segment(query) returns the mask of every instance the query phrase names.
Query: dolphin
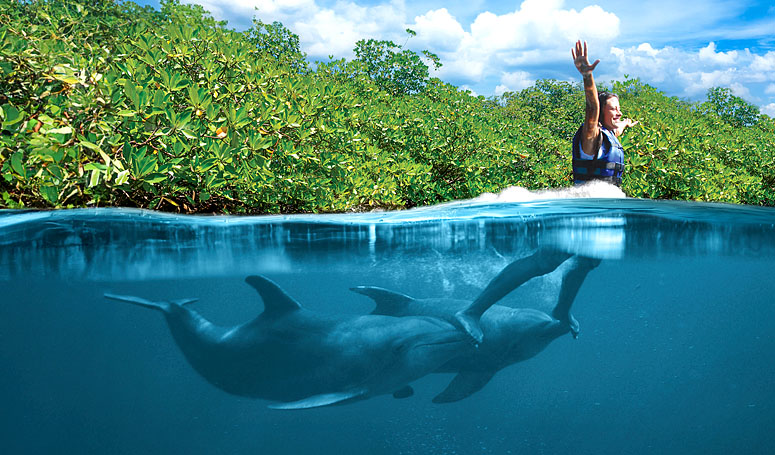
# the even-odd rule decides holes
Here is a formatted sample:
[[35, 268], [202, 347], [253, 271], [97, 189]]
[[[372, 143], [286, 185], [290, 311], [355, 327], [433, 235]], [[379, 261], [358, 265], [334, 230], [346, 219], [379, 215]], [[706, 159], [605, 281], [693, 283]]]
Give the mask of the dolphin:
[[437, 318], [423, 316], [401, 317], [382, 315], [365, 315], [344, 317], [320, 315], [305, 309], [270, 279], [260, 276], [248, 276], [245, 281], [259, 293], [264, 303], [264, 311], [252, 321], [233, 327], [216, 326], [188, 306], [195, 299], [172, 301], [151, 301], [136, 297], [105, 293], [106, 298], [135, 304], [163, 312], [172, 336], [192, 367], [211, 384], [231, 394], [274, 401], [270, 409], [303, 409], [351, 402], [391, 392], [397, 399], [412, 395], [409, 383], [436, 370], [457, 355], [470, 341], [470, 337], [456, 326]]
[[[497, 275], [474, 301], [441, 298], [419, 299], [378, 287], [362, 286], [350, 289], [373, 299], [377, 304], [372, 314], [399, 316], [430, 316], [448, 320], [457, 324], [461, 317], [468, 318], [471, 327], [483, 335], [478, 346], [462, 345], [458, 355], [440, 367], [437, 372], [457, 373], [445, 390], [433, 399], [436, 404], [459, 401], [482, 389], [498, 371], [512, 364], [531, 358], [539, 353], [558, 337], [570, 332], [575, 339], [579, 333], [579, 324], [570, 312], [573, 301], [587, 274], [600, 263], [600, 259], [575, 256], [561, 252], [540, 250], [532, 255], [512, 262]], [[563, 280], [557, 303], [551, 314], [528, 308], [512, 308], [494, 303], [531, 278], [551, 272], [563, 264]]]

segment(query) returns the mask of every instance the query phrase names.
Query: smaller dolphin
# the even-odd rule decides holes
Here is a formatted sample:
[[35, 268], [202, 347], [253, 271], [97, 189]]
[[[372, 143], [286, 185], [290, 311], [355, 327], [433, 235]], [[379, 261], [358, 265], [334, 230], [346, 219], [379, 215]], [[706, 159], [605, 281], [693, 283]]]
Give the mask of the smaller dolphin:
[[162, 312], [175, 341], [193, 368], [211, 384], [231, 394], [282, 402], [269, 406], [276, 409], [302, 409], [355, 401], [392, 392], [397, 399], [412, 395], [409, 383], [437, 369], [454, 357], [470, 342], [468, 335], [448, 322], [432, 317], [396, 317], [381, 315], [367, 315], [347, 317], [317, 315], [305, 309], [271, 280], [260, 276], [248, 276], [246, 282], [258, 291], [264, 301], [264, 310], [255, 320], [233, 327], [218, 327], [187, 306], [192, 300], [156, 302], [137, 297], [105, 294], [106, 298], [135, 304]]
[[[371, 298], [376, 302], [376, 307], [372, 314], [399, 316], [421, 315], [442, 318], [459, 325], [461, 318], [469, 320], [468, 328], [482, 335], [476, 337], [482, 341], [476, 349], [469, 345], [462, 346], [459, 355], [444, 364], [436, 371], [458, 373], [445, 390], [433, 399], [436, 404], [458, 401], [469, 396], [484, 387], [497, 372], [509, 365], [531, 358], [543, 350], [555, 339], [567, 333], [577, 337], [579, 332], [579, 324], [570, 312], [573, 301], [587, 274], [599, 264], [600, 260], [570, 255], [566, 253], [540, 250], [534, 254], [515, 261], [503, 269], [473, 302], [445, 298], [418, 299], [381, 288], [364, 286], [351, 289]], [[534, 309], [518, 309], [493, 304], [530, 279], [553, 271], [565, 263], [563, 282], [557, 303], [550, 315]]]

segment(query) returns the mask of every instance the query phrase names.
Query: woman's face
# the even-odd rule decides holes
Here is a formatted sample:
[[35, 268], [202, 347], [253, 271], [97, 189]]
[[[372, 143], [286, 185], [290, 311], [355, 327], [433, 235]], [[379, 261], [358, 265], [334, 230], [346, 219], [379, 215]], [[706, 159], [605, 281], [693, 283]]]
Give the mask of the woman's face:
[[602, 123], [605, 128], [611, 131], [615, 130], [616, 126], [619, 122], [622, 116], [620, 108], [618, 97], [612, 97], [607, 100], [605, 105], [601, 106], [602, 112]]

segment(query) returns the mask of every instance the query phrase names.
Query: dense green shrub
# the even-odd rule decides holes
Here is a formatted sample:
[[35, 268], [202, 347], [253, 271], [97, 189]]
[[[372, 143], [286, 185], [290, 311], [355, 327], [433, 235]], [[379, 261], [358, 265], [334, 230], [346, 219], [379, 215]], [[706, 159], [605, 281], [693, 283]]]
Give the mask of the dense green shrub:
[[[773, 133], [773, 120], [766, 116], [760, 116], [757, 109], [736, 97], [728, 98], [727, 102], [735, 103], [732, 110], [718, 104], [717, 89], [709, 90], [709, 101], [698, 105], [667, 97], [653, 88], [634, 80], [614, 84], [613, 90], [620, 92], [623, 109], [630, 116], [639, 119], [641, 123], [625, 135], [623, 144], [628, 152], [629, 172], [622, 185], [628, 195], [640, 197], [732, 202], [769, 205], [775, 205], [775, 189], [772, 178], [775, 155], [775, 137]], [[714, 106], [712, 110], [708, 108], [709, 103]]]
[[[265, 213], [363, 210], [373, 208], [404, 208], [464, 198], [514, 185], [535, 189], [570, 185], [570, 139], [583, 118], [583, 94], [577, 84], [547, 80], [525, 90], [492, 99], [479, 98], [430, 76], [426, 62], [440, 66], [437, 56], [425, 52], [425, 58], [389, 41], [362, 40], [355, 44], [356, 59], [308, 64], [297, 37], [279, 23], [267, 24], [255, 19], [252, 29], [239, 34], [212, 18], [200, 7], [163, 0], [159, 10], [113, 0], [0, 0], [0, 121], [0, 191], [3, 207], [52, 207], [118, 205], [188, 212]], [[639, 197], [712, 200], [774, 205], [775, 123], [726, 90], [713, 89], [705, 103], [693, 104], [666, 96], [635, 79], [614, 84], [626, 114], [642, 122], [625, 136], [629, 165], [623, 186], [628, 195]]]

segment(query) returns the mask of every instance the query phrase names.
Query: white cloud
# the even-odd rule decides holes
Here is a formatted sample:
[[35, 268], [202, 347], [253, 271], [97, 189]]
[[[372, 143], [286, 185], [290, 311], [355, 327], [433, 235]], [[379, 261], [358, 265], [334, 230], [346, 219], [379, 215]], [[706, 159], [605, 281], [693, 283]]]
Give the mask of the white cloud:
[[[450, 50], [440, 50], [440, 55], [445, 65], [442, 69], [442, 75], [477, 81], [484, 77], [517, 65], [531, 65], [556, 61], [561, 58], [570, 61], [570, 50], [575, 40], [582, 38], [589, 41], [591, 52], [605, 48], [602, 44], [612, 41], [619, 33], [619, 18], [597, 6], [590, 6], [578, 11], [574, 9], [563, 9], [563, 0], [525, 0], [516, 11], [500, 15], [489, 12], [480, 13], [467, 30], [449, 14], [439, 15], [437, 20], [449, 30], [458, 46]], [[429, 18], [424, 15], [416, 18], [412, 28], [420, 29]]]
[[754, 70], [764, 72], [775, 72], [775, 51], [770, 51], [765, 54], [761, 56], [756, 55], [750, 67]]
[[312, 59], [324, 59], [331, 55], [338, 57], [352, 57], [352, 50], [358, 40], [371, 38], [392, 40], [397, 42], [405, 37], [406, 10], [404, 0], [393, 0], [372, 6], [361, 6], [351, 1], [338, 1], [330, 7], [321, 6], [316, 0], [195, 0], [219, 19], [224, 18], [224, 12], [228, 11], [231, 25], [241, 29], [249, 27], [254, 16], [265, 23], [280, 22], [299, 36], [301, 47]]
[[248, 28], [254, 15], [264, 22], [280, 21], [299, 36], [302, 49], [313, 59], [324, 59], [329, 55], [340, 57], [352, 57], [351, 51], [358, 39], [387, 39], [403, 45], [406, 37], [404, 29], [410, 27], [419, 34], [408, 43], [412, 49], [427, 49], [440, 55], [443, 65], [438, 77], [465, 82], [480, 82], [483, 78], [505, 72], [517, 65], [535, 65], [570, 58], [569, 50], [578, 38], [589, 40], [591, 51], [599, 53], [619, 35], [620, 18], [598, 6], [588, 6], [580, 10], [564, 8], [564, 0], [525, 0], [514, 11], [503, 14], [482, 12], [466, 27], [445, 8], [431, 9], [410, 19], [405, 0], [390, 0], [371, 6], [360, 6], [357, 0], [326, 2], [322, 0], [193, 0], [202, 5], [218, 19], [228, 18], [236, 28]]
[[[729, 24], [730, 13], [744, 10], [745, 6], [725, 0], [690, 0], [677, 10], [668, 0], [647, 0], [645, 4], [601, 0], [591, 7], [578, 0], [566, 2], [562, 0], [524, 0], [511, 11], [496, 14], [484, 10], [479, 0], [471, 0], [464, 4], [398, 0], [375, 0], [367, 5], [360, 0], [183, 0], [200, 4], [218, 19], [228, 19], [231, 26], [240, 29], [248, 28], [254, 15], [265, 22], [279, 21], [300, 37], [302, 50], [313, 59], [326, 59], [328, 55], [351, 58], [356, 41], [370, 38], [391, 40], [399, 44], [406, 42], [405, 27], [419, 33], [407, 42], [413, 50], [427, 49], [439, 55], [444, 66], [433, 75], [463, 87], [472, 86], [486, 94], [494, 85], [496, 95], [507, 90], [519, 90], [533, 83], [534, 78], [550, 77], [578, 79], [570, 59], [570, 49], [577, 39], [588, 40], [591, 60], [600, 58], [602, 62], [594, 74], [599, 82], [622, 78], [626, 74], [653, 85], [669, 94], [699, 99], [712, 86], [728, 87], [751, 102], [769, 106], [775, 101], [775, 51], [758, 53], [745, 49], [719, 51], [716, 43], [728, 40], [737, 29], [744, 36], [770, 36], [772, 20], [746, 24]], [[688, 41], [702, 39], [701, 45], [692, 50], [662, 44]], [[637, 36], [648, 36], [649, 42], [638, 40]], [[612, 47], [615, 41], [628, 44]]]
[[627, 49], [612, 47], [610, 51], [614, 61], [610, 63], [605, 67], [607, 72], [610, 73], [615, 61], [618, 74], [608, 74], [612, 78], [620, 78], [625, 74], [639, 77], [646, 80], [657, 83], [663, 82], [671, 74], [674, 63], [686, 57], [681, 50], [669, 47], [657, 50], [648, 43], [643, 43], [638, 46]]
[[234, 2], [229, 3], [252, 4], [253, 7], [258, 8], [258, 11], [262, 13], [273, 14], [280, 12], [286, 13], [291, 11], [308, 10], [312, 8], [315, 4], [315, 0], [264, 0], [242, 1], [238, 0]]
[[501, 84], [496, 87], [495, 94], [499, 96], [508, 91], [519, 91], [534, 85], [536, 81], [528, 72], [522, 71], [516, 71], [514, 72], [504, 73], [500, 80]]
[[728, 52], [716, 52], [716, 46], [714, 42], [710, 42], [707, 47], [700, 49], [699, 54], [699, 59], [702, 61], [714, 63], [720, 65], [730, 65], [734, 64], [738, 57], [738, 52], [733, 50]]
[[746, 99], [751, 99], [751, 94], [749, 88], [744, 85], [737, 82], [732, 82], [734, 83], [729, 84], [729, 88], [732, 90], [733, 94], [739, 97]]
[[686, 72], [678, 67], [677, 74], [684, 82], [684, 91], [686, 95], [693, 96], [704, 93], [711, 87], [729, 87], [739, 76], [735, 68], [731, 68], [724, 70], [717, 70], [709, 72], [701, 71]]
[[459, 90], [464, 91], [464, 92], [467, 91], [473, 96], [479, 96], [479, 95], [476, 91], [469, 87], [465, 85], [459, 87]]
[[659, 53], [660, 52], [656, 50], [648, 43], [642, 43], [637, 47], [637, 51], [641, 52], [650, 57], [656, 57]]
[[449, 51], [453, 51], [457, 50], [461, 42], [465, 38], [465, 33], [460, 23], [450, 14], [446, 8], [442, 8], [437, 10], [432, 10], [420, 16], [415, 17], [415, 22], [412, 29], [418, 33], [418, 37], [421, 42], [428, 47], [433, 48], [435, 52]]
[[756, 55], [748, 50], [723, 52], [717, 52], [715, 44], [711, 41], [707, 46], [696, 51], [684, 50], [667, 46], [657, 50], [647, 43], [625, 49], [611, 48], [611, 56], [616, 61], [617, 71], [609, 74], [610, 78], [619, 79], [625, 74], [637, 77], [646, 82], [658, 86], [661, 90], [694, 98], [700, 97], [711, 87], [728, 87], [737, 95], [754, 102], [763, 101], [752, 94], [751, 84], [775, 83], [775, 71], [768, 71], [771, 65], [775, 70], [775, 52], [769, 52], [764, 55]]
[[775, 118], [775, 103], [768, 103], [770, 104], [761, 107], [760, 112], [769, 116]]

